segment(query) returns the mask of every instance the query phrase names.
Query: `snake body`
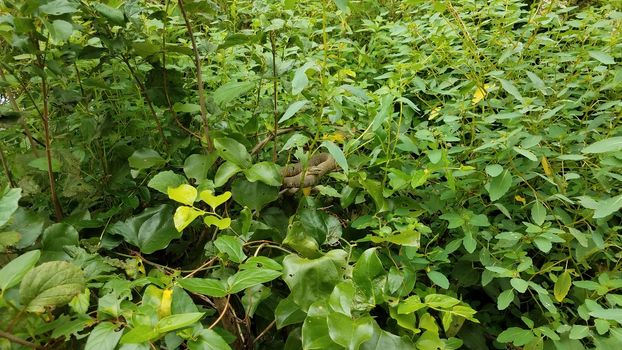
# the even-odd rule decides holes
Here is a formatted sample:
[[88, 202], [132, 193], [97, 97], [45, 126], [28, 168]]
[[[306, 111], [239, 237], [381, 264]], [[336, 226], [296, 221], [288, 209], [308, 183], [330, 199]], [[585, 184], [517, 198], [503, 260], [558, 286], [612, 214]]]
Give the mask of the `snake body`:
[[286, 165], [282, 170], [283, 182], [282, 181], [283, 188], [290, 190], [289, 192], [296, 192], [298, 189], [303, 188], [312, 187], [318, 184], [321, 177], [327, 173], [337, 168], [337, 165], [334, 158], [328, 153], [321, 153], [313, 156], [307, 163], [305, 169], [302, 163], [298, 163]]

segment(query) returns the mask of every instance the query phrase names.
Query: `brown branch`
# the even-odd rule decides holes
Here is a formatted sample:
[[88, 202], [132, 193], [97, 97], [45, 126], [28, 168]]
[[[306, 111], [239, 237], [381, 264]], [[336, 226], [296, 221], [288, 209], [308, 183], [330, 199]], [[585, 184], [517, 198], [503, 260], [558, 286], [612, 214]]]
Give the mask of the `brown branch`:
[[33, 343], [20, 338], [13, 335], [4, 331], [0, 330], [0, 337], [5, 338], [14, 343], [18, 344], [35, 349], [39, 348], [38, 347], [37, 345]]
[[207, 112], [203, 82], [202, 77], [202, 73], [200, 57], [194, 36], [191, 24], [189, 20], [183, 4], [183, 0], [178, 0], [178, 4], [187, 29], [188, 34], [189, 34], [194, 55], [194, 60], [196, 68], [196, 74], [198, 89], [200, 109], [201, 111], [201, 116], [204, 126], [204, 132], [209, 152], [212, 152], [214, 148], [213, 143], [210, 137], [210, 130], [207, 116]]
[[275, 325], [276, 321], [277, 320], [273, 320], [258, 336], [254, 338], [253, 343], [255, 343], [261, 338]]
[[14, 188], [17, 187], [15, 182], [14, 182], [12, 174], [9, 167], [8, 167], [2, 146], [2, 144], [0, 144], [0, 162], [8, 180], [10, 187]]
[[[274, 138], [274, 133], [269, 133], [268, 136], [261, 141], [255, 145], [251, 151], [251, 155], [255, 155], [268, 143]], [[296, 127], [288, 127], [290, 128], [285, 128], [277, 130], [276, 135], [280, 135], [299, 129]]]
[[225, 304], [219, 316], [209, 327], [209, 329], [212, 329], [222, 320], [226, 313], [230, 305], [230, 300], [231, 294], [229, 294], [226, 299]]

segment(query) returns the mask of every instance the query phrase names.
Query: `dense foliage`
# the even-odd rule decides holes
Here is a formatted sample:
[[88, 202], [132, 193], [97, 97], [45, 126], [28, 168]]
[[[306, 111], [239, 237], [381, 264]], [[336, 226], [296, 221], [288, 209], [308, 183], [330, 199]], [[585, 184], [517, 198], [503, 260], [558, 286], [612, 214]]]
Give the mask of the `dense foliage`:
[[[618, 349], [622, 343], [622, 191], [622, 4], [618, 1], [471, 0], [455, 1], [352, 1], [188, 0], [158, 2], [139, 0], [80, 1], [72, 0], [33, 1], [1, 0], [0, 5], [0, 277], [0, 349], [325, 349]], [[319, 181], [302, 186], [284, 186], [283, 167], [296, 163]], [[319, 154], [335, 163], [324, 171], [313, 162]]]

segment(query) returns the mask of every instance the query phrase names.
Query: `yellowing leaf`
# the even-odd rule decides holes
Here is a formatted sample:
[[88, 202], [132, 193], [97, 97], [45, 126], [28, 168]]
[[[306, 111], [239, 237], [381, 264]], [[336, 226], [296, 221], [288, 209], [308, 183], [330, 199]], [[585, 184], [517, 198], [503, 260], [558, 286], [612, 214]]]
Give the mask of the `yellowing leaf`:
[[205, 213], [204, 212], [191, 207], [186, 206], [182, 206], [177, 208], [175, 212], [173, 217], [174, 225], [178, 232], [180, 232], [199, 216]]
[[431, 110], [428, 117], [428, 120], [432, 120], [436, 118], [438, 115], [441, 109], [440, 105], [439, 107], [436, 107]]
[[158, 316], [161, 318], [168, 316], [171, 314], [171, 310], [172, 296], [173, 290], [171, 289], [166, 289], [162, 292], [162, 296], [160, 305], [158, 309]]
[[554, 286], [554, 297], [558, 302], [562, 302], [565, 297], [569, 291], [572, 283], [572, 279], [568, 270], [565, 270], [557, 279]]
[[311, 193], [311, 187], [305, 187], [301, 190], [303, 190], [303, 195], [305, 196], [309, 196]]
[[522, 203], [524, 205], [526, 205], [526, 199], [523, 197], [519, 195], [516, 195], [515, 198], [516, 201]]
[[187, 205], [192, 206], [197, 196], [197, 190], [192, 186], [187, 184], [183, 184], [179, 186], [174, 188], [168, 188], [167, 191], [169, 198], [176, 201]]
[[488, 92], [486, 91], [491, 87], [489, 84], [485, 84], [483, 88], [478, 86], [473, 96], [472, 100], [472, 104], [474, 105], [478, 103], [485, 98]]
[[225, 202], [230, 198], [231, 198], [231, 192], [227, 191], [220, 195], [216, 196], [214, 196], [213, 192], [210, 190], [205, 190], [200, 193], [200, 199], [206, 203], [213, 209], [217, 208], [220, 205]]
[[322, 140], [326, 140], [331, 141], [337, 143], [343, 143], [345, 140], [345, 135], [341, 132], [338, 131], [333, 134], [327, 135], [323, 135]]
[[545, 174], [548, 176], [552, 176], [553, 174], [552, 170], [548, 161], [546, 157], [544, 156], [542, 156], [541, 160], [541, 164]]
[[231, 224], [231, 219], [229, 218], [219, 218], [216, 216], [210, 215], [206, 215], [203, 220], [206, 225], [214, 225], [218, 227], [221, 230], [228, 228]]

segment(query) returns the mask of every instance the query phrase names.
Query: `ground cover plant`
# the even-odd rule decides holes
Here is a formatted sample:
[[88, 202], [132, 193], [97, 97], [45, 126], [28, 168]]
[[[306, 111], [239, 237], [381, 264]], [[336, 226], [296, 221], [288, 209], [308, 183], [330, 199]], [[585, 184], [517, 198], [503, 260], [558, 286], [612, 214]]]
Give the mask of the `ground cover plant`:
[[0, 349], [454, 349], [616, 349], [622, 347], [622, 241], [620, 237], [622, 198], [622, 3], [618, 1], [501, 0], [427, 1], [316, 1], [219, 0], [1, 1], [0, 13]]

